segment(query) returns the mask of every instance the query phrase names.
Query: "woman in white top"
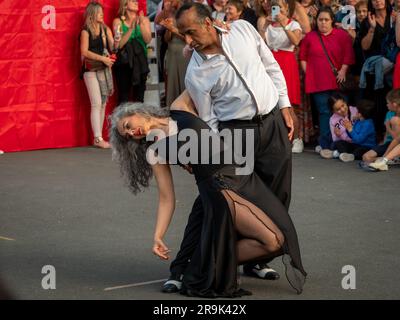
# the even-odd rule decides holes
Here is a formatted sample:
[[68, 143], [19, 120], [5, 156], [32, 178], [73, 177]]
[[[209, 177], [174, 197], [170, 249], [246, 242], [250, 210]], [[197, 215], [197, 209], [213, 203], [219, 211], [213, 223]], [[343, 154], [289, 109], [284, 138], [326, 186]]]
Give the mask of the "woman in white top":
[[[300, 43], [302, 36], [302, 29], [300, 25], [297, 21], [289, 19], [289, 4], [284, 0], [273, 0], [271, 3], [271, 8], [274, 6], [279, 6], [280, 11], [274, 18], [272, 15], [266, 18], [271, 21], [265, 32], [265, 40], [267, 44], [281, 68], [286, 81], [289, 99], [292, 106], [295, 107], [301, 105], [300, 79], [298, 63], [296, 59], [295, 50], [296, 46]], [[298, 123], [297, 118], [294, 112], [291, 112], [295, 127], [295, 132], [298, 132]], [[293, 138], [297, 139], [300, 137], [296, 136]]]

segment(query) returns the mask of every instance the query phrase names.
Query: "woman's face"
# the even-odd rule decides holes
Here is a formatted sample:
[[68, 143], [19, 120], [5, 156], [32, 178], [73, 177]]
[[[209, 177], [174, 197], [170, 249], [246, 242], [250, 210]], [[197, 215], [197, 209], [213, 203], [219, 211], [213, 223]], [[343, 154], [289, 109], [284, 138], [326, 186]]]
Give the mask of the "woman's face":
[[228, 4], [225, 11], [226, 15], [226, 19], [229, 21], [234, 21], [239, 19], [242, 12], [237, 9], [234, 5], [230, 4]]
[[368, 12], [368, 10], [367, 6], [360, 6], [356, 12], [356, 16], [358, 21], [360, 22], [364, 20], [367, 16]]
[[343, 117], [346, 117], [348, 114], [348, 106], [346, 102], [340, 99], [336, 101], [333, 107], [333, 112]]
[[385, 9], [385, 0], [372, 0], [372, 5], [375, 10], [378, 10]]
[[262, 7], [266, 13], [269, 13], [271, 10], [271, 4], [270, 0], [261, 0], [261, 3]]
[[96, 18], [96, 22], [100, 23], [104, 23], [104, 16], [103, 11], [101, 7], [99, 7], [99, 9], [97, 11]]
[[280, 9], [280, 13], [285, 16], [288, 16], [288, 6], [284, 1], [280, 0], [278, 2]]
[[117, 128], [120, 135], [128, 138], [132, 138], [138, 140], [145, 138], [150, 129], [149, 120], [138, 114], [133, 114], [135, 115], [125, 117], [121, 119], [118, 123]]
[[138, 10], [138, 4], [137, 0], [128, 0], [127, 3], [127, 11], [133, 12], [137, 12]]
[[333, 29], [332, 24], [333, 22], [328, 12], [321, 12], [318, 17], [317, 19], [317, 23], [318, 29], [321, 33], [327, 33], [331, 31]]

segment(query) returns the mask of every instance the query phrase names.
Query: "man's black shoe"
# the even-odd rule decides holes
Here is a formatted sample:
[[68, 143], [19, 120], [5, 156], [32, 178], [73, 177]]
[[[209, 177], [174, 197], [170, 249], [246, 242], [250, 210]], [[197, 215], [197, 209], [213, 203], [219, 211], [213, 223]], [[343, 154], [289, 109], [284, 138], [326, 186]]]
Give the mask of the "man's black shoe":
[[247, 264], [243, 266], [243, 271], [245, 275], [258, 278], [269, 280], [278, 280], [280, 277], [279, 273], [275, 271], [275, 270], [271, 268], [265, 263], [261, 263], [257, 264]]

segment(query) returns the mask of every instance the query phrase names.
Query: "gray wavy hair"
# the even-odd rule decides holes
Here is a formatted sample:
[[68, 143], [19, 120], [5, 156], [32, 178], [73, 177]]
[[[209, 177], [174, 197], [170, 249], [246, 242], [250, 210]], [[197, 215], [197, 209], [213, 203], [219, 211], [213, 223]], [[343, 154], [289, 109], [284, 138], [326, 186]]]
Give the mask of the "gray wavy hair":
[[118, 130], [118, 124], [123, 118], [138, 114], [148, 119], [155, 118], [167, 118], [169, 115], [169, 110], [156, 107], [140, 103], [124, 103], [116, 108], [109, 117], [110, 125], [109, 137], [112, 148], [112, 159], [119, 164], [121, 174], [132, 193], [136, 194], [148, 186], [153, 173], [151, 166], [146, 159], [146, 152], [151, 142], [147, 142], [145, 138], [137, 140], [121, 135]]

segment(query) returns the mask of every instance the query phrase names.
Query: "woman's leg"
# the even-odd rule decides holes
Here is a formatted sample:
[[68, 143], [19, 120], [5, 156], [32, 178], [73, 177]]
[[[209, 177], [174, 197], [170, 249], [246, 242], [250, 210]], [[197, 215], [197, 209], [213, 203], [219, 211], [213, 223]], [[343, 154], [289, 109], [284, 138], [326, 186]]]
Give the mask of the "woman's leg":
[[284, 241], [284, 237], [281, 231], [263, 211], [250, 202], [241, 197], [232, 191], [228, 190], [223, 190], [222, 192], [228, 202], [233, 218], [234, 223], [237, 230], [241, 237], [237, 244], [238, 254], [238, 264], [241, 264], [245, 262], [268, 258], [278, 255], [281, 251]]
[[97, 79], [96, 72], [84, 72], [84, 81], [87, 88], [91, 104], [91, 115], [90, 115], [93, 134], [95, 141], [95, 145], [104, 148], [108, 148], [109, 146], [102, 138], [102, 128], [104, 121], [105, 105], [102, 104], [101, 92], [99, 83]]
[[385, 153], [385, 158], [389, 160], [392, 160], [397, 157], [400, 156], [400, 145], [396, 140], [397, 144], [391, 150]]
[[102, 137], [101, 126], [101, 111], [102, 105], [100, 87], [96, 76], [96, 72], [84, 72], [84, 81], [87, 88], [91, 104], [91, 124], [94, 137]]

